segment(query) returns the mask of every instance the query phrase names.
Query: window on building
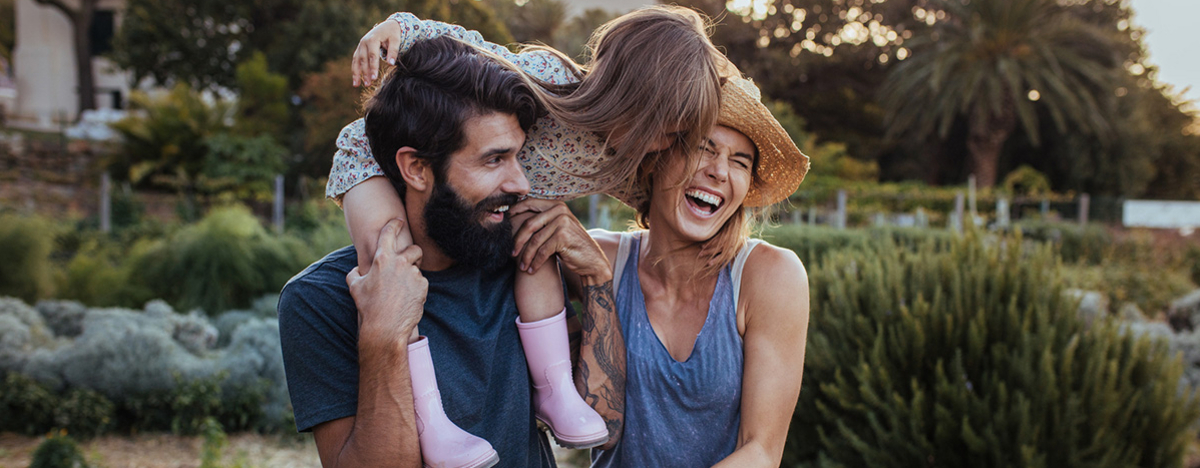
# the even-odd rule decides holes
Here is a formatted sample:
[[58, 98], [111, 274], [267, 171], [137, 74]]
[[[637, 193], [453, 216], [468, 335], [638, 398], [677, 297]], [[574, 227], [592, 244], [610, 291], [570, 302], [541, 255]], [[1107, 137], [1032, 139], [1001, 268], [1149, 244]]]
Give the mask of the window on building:
[[115, 30], [115, 12], [112, 10], [96, 10], [93, 15], [92, 22], [89, 29], [90, 38], [91, 56], [97, 56], [110, 52], [112, 49], [112, 40]]

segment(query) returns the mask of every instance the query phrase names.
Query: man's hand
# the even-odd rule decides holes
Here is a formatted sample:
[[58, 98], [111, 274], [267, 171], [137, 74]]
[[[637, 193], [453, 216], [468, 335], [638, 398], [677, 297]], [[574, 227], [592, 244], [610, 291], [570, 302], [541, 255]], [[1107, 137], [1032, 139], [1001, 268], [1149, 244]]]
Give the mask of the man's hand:
[[513, 206], [512, 220], [518, 228], [514, 241], [515, 248], [513, 255], [517, 258], [520, 269], [531, 273], [538, 270], [553, 254], [558, 254], [563, 266], [581, 277], [596, 278], [611, 278], [611, 269], [607, 257], [564, 203], [529, 198]]
[[[354, 52], [352, 62], [352, 77], [354, 87], [371, 85], [378, 77], [379, 65], [380, 58], [384, 58], [388, 63], [394, 65], [399, 53], [399, 45], [403, 38], [402, 29], [398, 23], [390, 18], [378, 24], [360, 39], [359, 43]], [[386, 55], [381, 55], [381, 50], [386, 51]]]
[[365, 275], [361, 275], [357, 267], [350, 271], [347, 277], [350, 292], [358, 309], [360, 340], [384, 340], [378, 343], [390, 343], [407, 344], [410, 334], [421, 318], [429, 284], [417, 267], [422, 255], [421, 249], [415, 245], [406, 245], [397, 239], [401, 236], [403, 221], [394, 219], [387, 223], [381, 231], [371, 270]]

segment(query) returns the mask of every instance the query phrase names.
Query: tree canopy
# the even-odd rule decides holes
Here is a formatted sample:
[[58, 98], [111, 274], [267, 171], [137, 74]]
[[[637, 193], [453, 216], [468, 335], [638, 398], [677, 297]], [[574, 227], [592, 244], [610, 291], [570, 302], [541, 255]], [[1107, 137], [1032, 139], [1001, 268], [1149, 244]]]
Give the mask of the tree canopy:
[[[713, 40], [741, 70], [757, 81], [767, 96], [788, 103], [821, 140], [844, 142], [851, 157], [878, 162], [882, 180], [917, 179], [936, 184], [963, 183], [972, 169], [968, 159], [969, 112], [955, 112], [944, 132], [897, 132], [887, 122], [882, 91], [890, 73], [914, 58], [922, 43], [944, 42], [947, 27], [978, 28], [979, 18], [964, 14], [961, 0], [889, 0], [885, 2], [854, 0], [687, 0], [680, 2], [704, 11], [718, 20]], [[1200, 143], [1195, 134], [1196, 117], [1163, 85], [1155, 81], [1155, 67], [1147, 62], [1143, 34], [1128, 0], [1077, 0], [1058, 3], [1054, 21], [1037, 25], [1036, 35], [1046, 35], [1056, 21], [1095, 31], [1089, 38], [1106, 40], [1112, 55], [1111, 81], [1103, 87], [1077, 76], [1108, 120], [1106, 139], [1096, 138], [1095, 122], [1071, 118], [1042, 85], [1034, 102], [1025, 88], [1023, 117], [999, 153], [997, 177], [1026, 164], [1049, 176], [1056, 191], [1076, 190], [1111, 196], [1200, 197], [1193, 180], [1200, 179]], [[1012, 8], [1010, 1], [976, 0], [973, 9], [988, 6]], [[1059, 47], [1080, 50], [1082, 37], [1064, 37]], [[909, 109], [917, 113], [934, 109], [931, 102]], [[894, 139], [883, 137], [893, 130]]]

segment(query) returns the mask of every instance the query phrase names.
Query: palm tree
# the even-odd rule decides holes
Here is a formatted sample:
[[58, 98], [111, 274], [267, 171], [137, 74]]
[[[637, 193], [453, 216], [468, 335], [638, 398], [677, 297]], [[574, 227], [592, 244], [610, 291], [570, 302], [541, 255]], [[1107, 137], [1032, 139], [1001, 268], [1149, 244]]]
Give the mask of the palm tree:
[[881, 103], [887, 112], [888, 137], [904, 135], [920, 141], [935, 132], [944, 140], [958, 117], [968, 120], [968, 145], [972, 169], [983, 187], [993, 186], [997, 178], [997, 165], [1001, 149], [1019, 123], [1034, 145], [1039, 145], [1038, 118], [1039, 107], [1049, 114], [1061, 133], [1069, 122], [1079, 129], [1103, 137], [1108, 126], [1102, 111], [1113, 87], [1111, 80], [1120, 64], [1111, 41], [1101, 30], [1082, 21], [1058, 0], [930, 0], [933, 7], [946, 13], [931, 29], [908, 43], [913, 55], [892, 69], [882, 89]]

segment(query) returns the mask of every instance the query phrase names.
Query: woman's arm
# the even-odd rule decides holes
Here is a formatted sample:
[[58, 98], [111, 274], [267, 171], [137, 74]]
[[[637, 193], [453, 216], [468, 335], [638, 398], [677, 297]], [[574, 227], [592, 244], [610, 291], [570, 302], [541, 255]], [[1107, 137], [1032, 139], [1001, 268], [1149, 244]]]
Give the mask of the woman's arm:
[[739, 309], [744, 312], [744, 363], [741, 408], [741, 423], [736, 451], [715, 467], [776, 467], [780, 464], [790, 422], [800, 394], [809, 312], [809, 293], [807, 273], [799, 259], [792, 251], [764, 244], [754, 250], [747, 261], [743, 276]]
[[537, 49], [515, 53], [504, 46], [486, 41], [480, 33], [456, 25], [430, 20], [422, 20], [408, 12], [398, 12], [377, 25], [362, 37], [354, 53], [352, 63], [352, 75], [354, 86], [370, 84], [378, 78], [381, 48], [385, 53], [384, 60], [392, 64], [416, 42], [442, 36], [450, 36], [473, 45], [508, 60], [533, 77], [552, 84], [568, 84], [579, 80], [571, 69], [579, 66], [570, 67], [553, 54]]

